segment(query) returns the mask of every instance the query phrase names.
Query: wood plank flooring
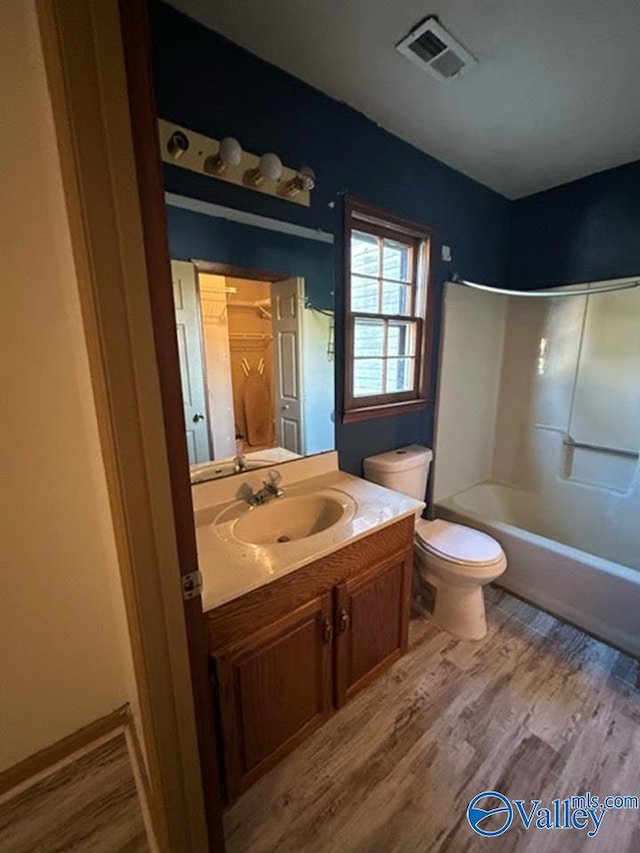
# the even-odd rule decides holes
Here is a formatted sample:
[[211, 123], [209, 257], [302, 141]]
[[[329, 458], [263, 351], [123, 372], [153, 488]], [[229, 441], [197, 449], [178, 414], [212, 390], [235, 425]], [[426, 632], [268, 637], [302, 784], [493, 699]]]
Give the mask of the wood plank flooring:
[[638, 853], [640, 849], [640, 811], [608, 811], [594, 839], [577, 830], [525, 830], [517, 821], [500, 837], [485, 840], [473, 832], [466, 821], [466, 807], [473, 796], [485, 790], [499, 790], [509, 798], [549, 800], [583, 794], [640, 796], [640, 694], [636, 661], [500, 590], [487, 589], [489, 635], [479, 643], [455, 639], [421, 618], [412, 621], [410, 651], [384, 677], [359, 695], [291, 755], [243, 795], [225, 814], [227, 853], [440, 853], [474, 853], [478, 851], [533, 853], [588, 851], [594, 853]]
[[68, 853], [142, 853], [151, 849], [147, 838], [133, 770], [124, 734], [120, 733], [28, 786], [20, 786], [19, 792], [0, 801], [0, 853]]

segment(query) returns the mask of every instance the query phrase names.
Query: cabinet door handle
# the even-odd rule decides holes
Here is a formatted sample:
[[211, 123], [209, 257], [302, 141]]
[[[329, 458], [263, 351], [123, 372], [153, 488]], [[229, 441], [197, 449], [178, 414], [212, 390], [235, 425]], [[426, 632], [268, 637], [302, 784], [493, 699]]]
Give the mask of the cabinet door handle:
[[325, 619], [323, 623], [323, 642], [326, 644], [330, 644], [332, 640], [333, 634], [333, 625], [329, 619]]
[[339, 633], [344, 633], [348, 629], [349, 623], [349, 614], [343, 607], [340, 611], [339, 616], [338, 629]]

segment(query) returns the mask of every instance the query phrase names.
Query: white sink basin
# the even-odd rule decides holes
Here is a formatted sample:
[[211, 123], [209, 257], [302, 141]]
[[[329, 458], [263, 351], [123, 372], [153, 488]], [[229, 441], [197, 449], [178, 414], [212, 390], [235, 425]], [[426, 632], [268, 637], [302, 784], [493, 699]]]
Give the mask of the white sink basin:
[[234, 534], [239, 540], [249, 544], [261, 545], [287, 542], [306, 538], [329, 528], [339, 522], [345, 513], [345, 507], [338, 501], [325, 496], [309, 496], [305, 497], [279, 499], [255, 508], [240, 518], [234, 526]]
[[351, 497], [339, 491], [322, 490], [324, 492], [276, 498], [262, 505], [251, 507], [245, 502], [235, 502], [217, 515], [213, 522], [220, 535], [249, 545], [270, 546], [298, 541], [328, 530], [341, 521], [353, 517], [356, 505]]

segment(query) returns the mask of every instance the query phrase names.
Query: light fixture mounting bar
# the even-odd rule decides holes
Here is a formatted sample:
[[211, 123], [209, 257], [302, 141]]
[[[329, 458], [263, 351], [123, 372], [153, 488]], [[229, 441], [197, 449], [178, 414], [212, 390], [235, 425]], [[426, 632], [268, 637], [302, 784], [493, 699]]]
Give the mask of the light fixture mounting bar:
[[[213, 173], [205, 168], [206, 158], [215, 158], [219, 151], [221, 141], [160, 118], [158, 124], [161, 155], [163, 161], [217, 180], [222, 180], [264, 194], [274, 196], [283, 200], [308, 207], [310, 206], [310, 192], [302, 189], [294, 194], [289, 194], [286, 189], [297, 178], [298, 170], [283, 166], [282, 173], [278, 180], [264, 180], [258, 184], [252, 183], [248, 176], [259, 168], [260, 156], [243, 151], [239, 165], [230, 165], [221, 173]], [[187, 147], [176, 156], [176, 146], [171, 143], [177, 133], [186, 139]]]

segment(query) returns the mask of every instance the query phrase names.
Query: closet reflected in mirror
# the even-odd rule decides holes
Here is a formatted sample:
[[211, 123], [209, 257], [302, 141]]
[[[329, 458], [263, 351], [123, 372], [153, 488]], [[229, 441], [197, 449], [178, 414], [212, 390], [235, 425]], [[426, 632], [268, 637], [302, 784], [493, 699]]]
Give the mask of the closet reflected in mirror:
[[[168, 207], [174, 297], [187, 444], [192, 484], [334, 449], [335, 439], [333, 253], [330, 236], [273, 220], [260, 220], [262, 227], [237, 220], [258, 218], [228, 210], [229, 220], [192, 210]], [[229, 262], [262, 259], [269, 263], [270, 269]], [[182, 260], [175, 256], [189, 252], [191, 259]]]

